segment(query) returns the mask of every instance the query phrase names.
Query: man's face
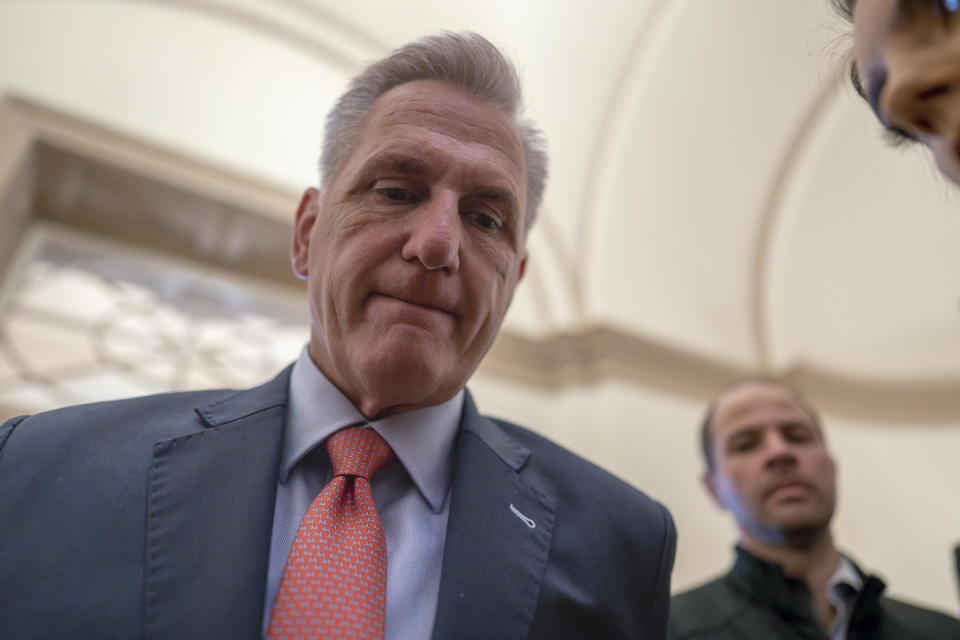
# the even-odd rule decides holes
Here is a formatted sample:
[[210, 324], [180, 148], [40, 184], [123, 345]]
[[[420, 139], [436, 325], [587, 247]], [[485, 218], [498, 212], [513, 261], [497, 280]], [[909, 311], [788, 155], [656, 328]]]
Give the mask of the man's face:
[[710, 428], [714, 470], [706, 472], [704, 479], [708, 489], [718, 504], [733, 515], [746, 541], [755, 540], [775, 544], [783, 544], [827, 529], [835, 507], [835, 465], [812, 418], [785, 389], [772, 384], [746, 383], [731, 390], [718, 401]]
[[960, 13], [945, 8], [952, 3], [947, 0], [858, 0], [854, 12], [855, 58], [868, 101], [879, 119], [895, 137], [915, 140], [930, 148], [941, 172], [954, 182], [960, 183]]
[[308, 280], [312, 321], [310, 355], [326, 376], [367, 416], [439, 404], [458, 393], [493, 342], [525, 266], [526, 173], [522, 143], [510, 118], [496, 106], [456, 88], [434, 81], [419, 80], [395, 87], [378, 98], [367, 117], [354, 149], [322, 195], [312, 188], [306, 192], [297, 213], [292, 253], [294, 270]]

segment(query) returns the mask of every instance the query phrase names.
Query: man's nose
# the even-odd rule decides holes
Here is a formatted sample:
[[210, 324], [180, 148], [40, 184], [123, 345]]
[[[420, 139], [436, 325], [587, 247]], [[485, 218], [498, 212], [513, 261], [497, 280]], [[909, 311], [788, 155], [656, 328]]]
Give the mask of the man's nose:
[[458, 199], [452, 194], [439, 193], [433, 196], [410, 216], [411, 229], [402, 250], [402, 258], [408, 261], [417, 260], [428, 270], [443, 270], [451, 274], [459, 270], [459, 264], [463, 230]]
[[768, 466], [791, 464], [796, 463], [796, 452], [792, 444], [779, 434], [772, 434], [767, 439], [765, 444], [766, 462]]

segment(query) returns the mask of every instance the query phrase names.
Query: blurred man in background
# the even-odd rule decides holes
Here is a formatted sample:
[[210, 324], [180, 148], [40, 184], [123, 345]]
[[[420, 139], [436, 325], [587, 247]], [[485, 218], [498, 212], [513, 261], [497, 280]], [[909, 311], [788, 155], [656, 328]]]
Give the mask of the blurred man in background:
[[960, 620], [883, 596], [885, 585], [879, 578], [864, 573], [852, 560], [837, 550], [830, 526], [836, 504], [836, 465], [826, 446], [822, 425], [814, 408], [801, 394], [775, 381], [747, 380], [724, 391], [711, 403], [701, 426], [701, 444], [706, 466], [702, 481], [714, 501], [733, 516], [740, 534], [733, 567], [726, 575], [672, 598], [670, 631], [673, 640], [775, 638], [854, 640], [960, 639]]

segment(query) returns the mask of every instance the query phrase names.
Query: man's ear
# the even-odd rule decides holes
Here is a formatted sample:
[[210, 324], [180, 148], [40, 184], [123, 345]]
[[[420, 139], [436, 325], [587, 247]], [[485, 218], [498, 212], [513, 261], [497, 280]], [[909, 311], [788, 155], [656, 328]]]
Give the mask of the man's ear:
[[719, 494], [713, 472], [708, 469], [703, 472], [701, 477], [701, 481], [709, 495], [717, 506], [723, 510], [725, 510], [726, 506]]
[[309, 187], [303, 194], [297, 209], [294, 224], [291, 249], [291, 262], [294, 273], [301, 279], [305, 279], [309, 271], [309, 248], [312, 229], [319, 213], [319, 191], [313, 187]]
[[517, 282], [521, 281], [525, 273], [525, 268], [526, 268], [528, 253], [527, 255], [526, 250], [524, 250], [524, 256], [521, 261], [519, 267], [518, 271], [518, 275]]

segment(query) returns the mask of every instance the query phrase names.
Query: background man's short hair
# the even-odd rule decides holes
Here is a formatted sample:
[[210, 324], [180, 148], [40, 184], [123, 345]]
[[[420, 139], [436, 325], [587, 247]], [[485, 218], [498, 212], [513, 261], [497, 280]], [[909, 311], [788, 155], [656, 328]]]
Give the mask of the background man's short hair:
[[398, 48], [386, 57], [372, 64], [355, 78], [327, 116], [324, 141], [320, 163], [321, 185], [326, 187], [341, 168], [353, 149], [366, 117], [378, 97], [396, 86], [416, 80], [437, 80], [465, 90], [498, 106], [514, 121], [523, 144], [527, 176], [527, 209], [525, 217], [525, 231], [531, 227], [541, 201], [547, 178], [547, 156], [544, 138], [532, 123], [524, 118], [521, 86], [516, 68], [494, 45], [478, 34], [470, 32], [456, 33], [445, 32], [423, 38]]
[[[712, 472], [715, 468], [715, 461], [713, 457], [713, 439], [711, 431], [711, 425], [717, 405], [724, 396], [746, 384], [755, 384], [773, 386], [787, 391], [793, 399], [811, 418], [821, 438], [825, 439], [819, 414], [806, 397], [797, 390], [774, 378], [755, 377], [740, 380], [720, 391], [708, 405], [700, 425], [700, 438], [701, 450], [707, 470]], [[851, 4], [856, 0], [850, 0]]]

